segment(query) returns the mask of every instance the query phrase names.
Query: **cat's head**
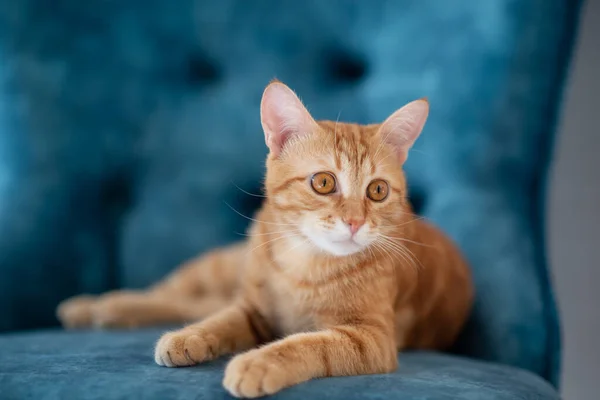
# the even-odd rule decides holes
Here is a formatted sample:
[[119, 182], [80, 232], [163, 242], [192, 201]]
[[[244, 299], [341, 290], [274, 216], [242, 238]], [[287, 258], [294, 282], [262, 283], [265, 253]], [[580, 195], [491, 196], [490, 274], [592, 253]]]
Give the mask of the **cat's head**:
[[292, 237], [312, 244], [311, 248], [337, 256], [345, 256], [363, 251], [370, 247], [385, 247], [386, 237], [398, 231], [397, 227], [412, 218], [408, 204], [405, 178], [402, 167], [407, 158], [409, 150], [419, 135], [427, 118], [429, 106], [427, 100], [419, 100], [409, 103], [392, 114], [386, 121], [378, 125], [362, 125], [324, 121], [315, 121], [292, 90], [282, 83], [275, 81], [266, 88], [261, 103], [261, 121], [270, 153], [267, 160], [266, 189], [269, 206], [279, 222], [278, 229]]

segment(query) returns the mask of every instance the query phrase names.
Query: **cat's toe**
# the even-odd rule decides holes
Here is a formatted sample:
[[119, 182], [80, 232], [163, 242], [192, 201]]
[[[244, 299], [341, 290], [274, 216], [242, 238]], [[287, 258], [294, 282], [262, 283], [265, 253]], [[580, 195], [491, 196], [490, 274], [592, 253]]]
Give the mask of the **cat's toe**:
[[259, 349], [236, 356], [232, 359], [226, 368], [223, 384], [224, 388], [232, 395], [239, 398], [254, 398], [273, 394], [292, 384], [287, 372], [277, 361], [267, 353]]
[[216, 338], [212, 335], [208, 335], [185, 329], [180, 331], [167, 333], [160, 338], [155, 349], [155, 361], [158, 365], [170, 367], [175, 367], [190, 366], [212, 359], [216, 357]]
[[79, 296], [68, 299], [59, 304], [56, 311], [57, 317], [63, 326], [68, 329], [85, 328], [92, 326], [92, 309], [96, 299], [94, 296], [84, 295]]

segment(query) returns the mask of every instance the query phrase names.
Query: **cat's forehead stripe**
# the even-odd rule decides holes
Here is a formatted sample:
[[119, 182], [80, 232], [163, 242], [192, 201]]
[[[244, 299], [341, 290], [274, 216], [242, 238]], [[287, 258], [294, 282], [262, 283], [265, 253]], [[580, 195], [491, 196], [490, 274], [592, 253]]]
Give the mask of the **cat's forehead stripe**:
[[344, 197], [348, 197], [354, 190], [353, 183], [356, 180], [351, 178], [355, 175], [352, 172], [353, 167], [349, 159], [345, 157], [342, 163], [342, 167], [340, 170], [340, 177], [342, 193]]
[[334, 156], [336, 168], [340, 171], [345, 171], [348, 175], [347, 180], [354, 182], [362, 176], [374, 174], [377, 167], [370, 153], [369, 133], [357, 125], [341, 124], [334, 130]]

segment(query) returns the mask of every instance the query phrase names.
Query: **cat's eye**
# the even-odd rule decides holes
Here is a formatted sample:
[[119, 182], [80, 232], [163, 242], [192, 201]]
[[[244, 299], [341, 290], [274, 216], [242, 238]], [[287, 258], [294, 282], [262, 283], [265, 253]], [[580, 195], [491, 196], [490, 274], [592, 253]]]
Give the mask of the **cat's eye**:
[[389, 193], [389, 187], [388, 183], [383, 180], [376, 179], [369, 184], [367, 188], [367, 197], [373, 201], [380, 202], [386, 199]]
[[333, 193], [336, 189], [336, 184], [335, 177], [331, 173], [325, 172], [320, 172], [313, 175], [311, 179], [311, 185], [314, 191], [321, 195], [325, 195]]

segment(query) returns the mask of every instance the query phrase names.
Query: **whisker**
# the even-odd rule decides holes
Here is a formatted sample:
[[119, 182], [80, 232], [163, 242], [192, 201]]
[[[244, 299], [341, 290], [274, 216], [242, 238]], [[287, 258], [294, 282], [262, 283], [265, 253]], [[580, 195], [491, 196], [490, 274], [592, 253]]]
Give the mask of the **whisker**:
[[398, 225], [382, 225], [379, 227], [384, 228], [394, 228], [403, 226], [416, 221], [421, 220], [426, 220], [427, 218], [423, 216], [419, 216], [419, 217], [413, 219], [405, 222]]
[[435, 246], [428, 244], [419, 242], [404, 238], [398, 237], [393, 237], [382, 234], [378, 234], [388, 239], [398, 240], [404, 242], [412, 243], [413, 244], [422, 246], [427, 247], [434, 248]]
[[420, 265], [422, 269], [423, 267], [420, 262], [412, 252], [408, 253], [407, 254], [407, 250], [411, 251], [404, 246], [398, 243], [395, 243], [383, 237], [382, 236], [383, 241], [392, 249], [396, 251], [400, 255], [402, 256], [404, 260], [410, 263], [414, 268], [418, 270], [417, 261]]
[[413, 258], [419, 265], [421, 269], [424, 269], [424, 267], [423, 265], [418, 258], [414, 253], [414, 252], [409, 249], [408, 247], [404, 246], [402, 246]]
[[[366, 249], [368, 250], [371, 256], [372, 260], [373, 261], [377, 260], [377, 257], [373, 248], [369, 245]], [[376, 268], [381, 268], [381, 267], [378, 262], [375, 265]], [[375, 249], [376, 251], [377, 249], [377, 244], [375, 243], [371, 243], [374, 245]], [[393, 259], [392, 261], [392, 265], [394, 265]]]
[[387, 140], [391, 133], [395, 131], [399, 126], [405, 123], [405, 121], [399, 121], [397, 124], [392, 127], [384, 138], [379, 145], [373, 158], [375, 160], [381, 149], [386, 144]]
[[226, 202], [224, 200], [224, 204], [226, 205], [233, 211], [242, 217], [248, 219], [248, 220], [260, 223], [272, 225], [287, 226], [296, 226], [296, 224], [277, 223], [264, 221], [258, 220], [247, 216], [238, 211]]
[[391, 242], [384, 241], [385, 245], [391, 250], [389, 251], [396, 252], [402, 259], [402, 260], [414, 266], [414, 260], [410, 259], [408, 255], [400, 248], [390, 243]]
[[377, 162], [376, 158], [379, 153], [381, 149], [384, 145], [386, 140], [390, 133], [388, 131], [388, 135], [380, 142], [374, 155], [373, 158], [374, 161]]
[[[377, 251], [379, 255], [383, 255], [383, 253], [381, 249], [380, 250], [378, 243], [376, 242], [374, 242], [371, 244], [374, 249], [375, 250]], [[393, 262], [392, 263], [393, 265]]]
[[[380, 148], [379, 147], [373, 158], [374, 161], [379, 167], [386, 166], [382, 163], [386, 160], [391, 156], [395, 156], [396, 154], [395, 152], [391, 152], [380, 160], [376, 160], [376, 156], [379, 154]], [[423, 151], [417, 149], [411, 148], [408, 152], [412, 154], [413, 152], [422, 154], [426, 156], [431, 156], [430, 154]], [[396, 163], [395, 166], [399, 166]]]
[[[399, 248], [399, 250], [413, 261], [413, 264], [418, 263], [422, 270], [424, 268], [423, 264], [420, 261], [416, 256], [409, 248], [404, 245], [400, 243], [396, 243], [388, 239], [385, 240], [389, 240], [390, 243]], [[417, 267], [416, 264], [415, 267]]]
[[371, 246], [368, 246], [364, 249], [369, 251], [373, 260], [377, 259], [376, 258], [376, 257]]
[[263, 198], [267, 198], [268, 197], [264, 195], [251, 193], [243, 189], [236, 184], [232, 181], [230, 181], [232, 185], [236, 187], [237, 189], [246, 194], [251, 196]]
[[[384, 253], [390, 261], [393, 266], [395, 264], [394, 259], [392, 256], [383, 245], [382, 243], [376, 241], [373, 243], [376, 249], [380, 250], [380, 252]], [[401, 260], [397, 260], [400, 262], [401, 262]]]
[[390, 253], [398, 263], [403, 264], [403, 261], [408, 262], [410, 261], [406, 259], [406, 256], [394, 249], [388, 244], [384, 242], [384, 243], [381, 244], [383, 248]]
[[246, 253], [245, 253], [244, 257], [246, 257], [258, 249], [268, 244], [282, 239], [294, 237], [300, 235], [283, 235], [267, 241], [262, 243], [259, 245], [255, 247]]
[[379, 166], [381, 166], [384, 160], [385, 160], [391, 156], [395, 154], [391, 152], [380, 160], [376, 161]]
[[298, 229], [291, 229], [293, 230], [289, 230], [272, 232], [259, 233], [255, 234], [242, 233], [235, 231], [233, 232], [236, 234], [243, 236], [250, 237], [265, 236], [278, 234], [287, 233], [298, 232], [299, 234], [300, 230]]
[[390, 261], [393, 266], [395, 264], [394, 261], [394, 260], [389, 254], [388, 252], [384, 253], [380, 247], [380, 244], [375, 241], [372, 244], [374, 248], [375, 249], [371, 249], [371, 246], [369, 246], [369, 249], [371, 252], [373, 259], [376, 259], [375, 251], [373, 250], [377, 250], [380, 255], [385, 254]]
[[285, 251], [285, 252], [280, 255], [281, 257], [295, 249], [307, 243], [310, 240], [307, 238], [305, 238], [298, 244], [294, 246], [293, 246]]
[[[394, 211], [394, 213], [397, 212], [402, 213], [400, 214], [415, 215], [414, 212], [410, 211]], [[400, 196], [403, 198], [409, 198], [409, 196]]]

